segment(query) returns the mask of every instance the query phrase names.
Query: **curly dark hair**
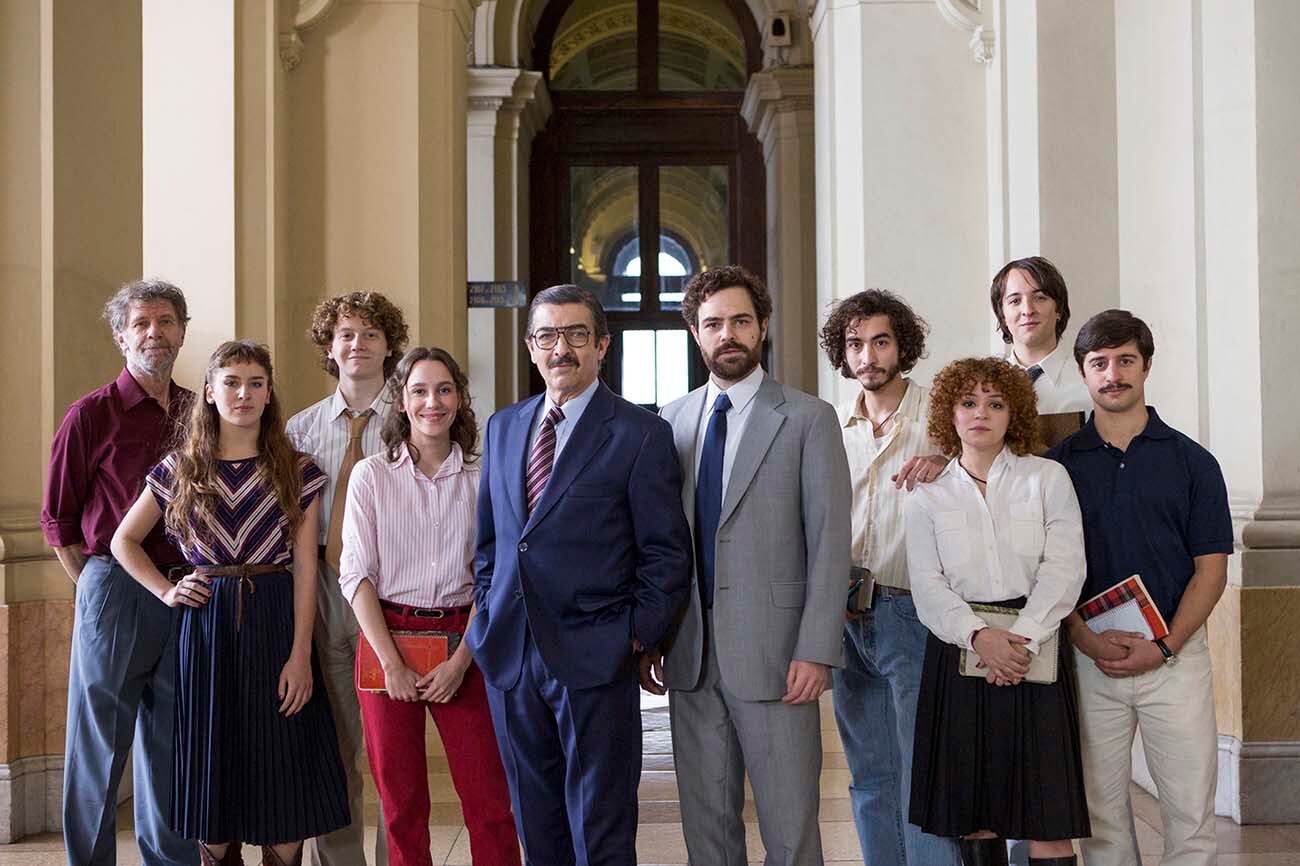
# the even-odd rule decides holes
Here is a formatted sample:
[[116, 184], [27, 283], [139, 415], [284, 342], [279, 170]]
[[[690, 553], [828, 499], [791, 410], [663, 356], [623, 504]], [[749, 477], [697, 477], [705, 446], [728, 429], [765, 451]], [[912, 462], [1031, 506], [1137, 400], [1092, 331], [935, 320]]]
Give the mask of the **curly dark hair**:
[[1000, 358], [984, 357], [962, 359], [948, 364], [934, 378], [931, 389], [927, 434], [944, 455], [954, 458], [960, 454], [962, 445], [953, 421], [955, 407], [962, 396], [983, 385], [1002, 394], [1010, 408], [1010, 419], [1004, 442], [1018, 455], [1039, 454], [1042, 449], [1038, 419], [1036, 395], [1029, 377], [1023, 370]]
[[850, 296], [833, 307], [821, 331], [820, 342], [832, 367], [839, 370], [845, 378], [854, 379], [855, 374], [846, 361], [845, 338], [847, 329], [853, 322], [879, 315], [887, 315], [899, 349], [898, 364], [903, 373], [909, 373], [921, 358], [926, 357], [925, 338], [929, 331], [929, 324], [913, 311], [907, 303], [891, 292], [879, 289], [869, 289]]
[[1004, 343], [1009, 344], [1013, 342], [1011, 333], [1006, 324], [1002, 309], [1002, 300], [1011, 271], [1019, 270], [1040, 290], [1055, 302], [1059, 317], [1055, 326], [1055, 334], [1058, 342], [1066, 329], [1070, 316], [1067, 286], [1059, 270], [1048, 260], [1038, 255], [1008, 262], [993, 278], [990, 289], [990, 300], [1001, 337]]
[[410, 419], [404, 410], [403, 392], [414, 366], [421, 361], [436, 361], [444, 364], [451, 375], [459, 399], [458, 408], [450, 430], [451, 441], [461, 446], [463, 462], [470, 463], [477, 459], [478, 429], [466, 375], [450, 353], [438, 347], [414, 347], [401, 358], [387, 383], [388, 397], [395, 409], [385, 422], [381, 434], [387, 460], [391, 463], [397, 460], [401, 447], [406, 446], [412, 450], [412, 458], [417, 464], [420, 458], [418, 449], [410, 443], [411, 431]]
[[314, 309], [308, 334], [311, 340], [319, 349], [321, 366], [333, 377], [339, 378], [338, 366], [328, 355], [338, 321], [344, 315], [357, 316], [367, 323], [383, 330], [388, 346], [388, 353], [384, 360], [384, 375], [391, 378], [408, 340], [408, 327], [401, 309], [380, 293], [372, 291], [355, 291], [322, 300]]
[[716, 292], [731, 288], [743, 288], [748, 291], [760, 324], [768, 321], [771, 317], [773, 306], [771, 297], [762, 279], [740, 265], [728, 265], [698, 273], [685, 285], [682, 306], [683, 319], [692, 327], [698, 327], [698, 312], [700, 305]]

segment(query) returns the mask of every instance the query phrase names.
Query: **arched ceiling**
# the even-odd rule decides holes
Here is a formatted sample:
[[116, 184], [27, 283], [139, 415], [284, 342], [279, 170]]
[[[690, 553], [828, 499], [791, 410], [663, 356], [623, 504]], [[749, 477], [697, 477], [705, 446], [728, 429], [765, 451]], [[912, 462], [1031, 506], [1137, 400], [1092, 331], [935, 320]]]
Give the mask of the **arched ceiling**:
[[[635, 229], [638, 212], [636, 169], [627, 166], [576, 168], [572, 192], [571, 238], [583, 274], [599, 284], [607, 278], [604, 269]], [[660, 227], [688, 248], [697, 261], [708, 267], [716, 267], [729, 259], [728, 169], [721, 166], [673, 166], [660, 168]]]
[[[744, 41], [730, 9], [720, 0], [661, 0], [659, 25], [660, 87], [666, 90], [709, 89], [743, 89], [747, 79]], [[552, 89], [630, 90], [636, 87], [636, 41], [637, 13], [635, 0], [578, 0], [566, 11], [552, 43], [549, 70]]]
[[[533, 56], [533, 36], [542, 13], [551, 0], [482, 0], [475, 12], [475, 30], [471, 62], [479, 65], [530, 66]], [[812, 0], [752, 0], [745, 0], [756, 26], [761, 31], [770, 14], [779, 9], [789, 10], [793, 4], [793, 16], [804, 24], [796, 30], [794, 48], [785, 55], [785, 61], [792, 64], [812, 63], [812, 46], [807, 34], [807, 22]]]

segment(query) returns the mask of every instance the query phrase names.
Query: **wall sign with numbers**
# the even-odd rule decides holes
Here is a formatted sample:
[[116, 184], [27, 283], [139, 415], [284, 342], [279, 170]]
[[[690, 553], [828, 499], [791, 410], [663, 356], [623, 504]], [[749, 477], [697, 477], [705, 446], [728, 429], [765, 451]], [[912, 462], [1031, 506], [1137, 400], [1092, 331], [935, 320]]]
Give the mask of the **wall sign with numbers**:
[[528, 306], [528, 293], [527, 284], [522, 281], [499, 281], [477, 282], [472, 281], [468, 284], [468, 308], [523, 308]]

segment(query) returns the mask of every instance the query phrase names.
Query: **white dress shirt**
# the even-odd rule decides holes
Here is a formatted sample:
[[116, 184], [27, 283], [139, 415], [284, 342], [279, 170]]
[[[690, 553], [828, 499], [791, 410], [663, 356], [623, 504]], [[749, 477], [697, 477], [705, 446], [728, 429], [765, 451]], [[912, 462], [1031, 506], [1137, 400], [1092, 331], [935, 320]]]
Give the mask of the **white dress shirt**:
[[[329, 480], [320, 497], [319, 522], [319, 544], [326, 544], [330, 517], [337, 479], [350, 437], [350, 419], [353, 415], [340, 391], [336, 388], [333, 394], [295, 414], [286, 425], [286, 434], [296, 450], [309, 456], [328, 476]], [[382, 451], [381, 429], [394, 410], [385, 387], [368, 407], [375, 412], [362, 433], [362, 453], [368, 456]]]
[[[724, 447], [722, 474], [722, 500], [725, 501], [728, 484], [737, 449], [742, 437], [754, 399], [765, 375], [760, 364], [744, 378], [724, 389], [731, 402], [731, 407], [727, 412], [727, 432]], [[700, 462], [708, 425], [713, 413], [713, 408], [718, 396], [725, 391], [710, 376], [706, 389], [703, 413], [697, 435], [695, 454], [695, 468], [697, 483]]]
[[[568, 441], [579, 420], [589, 405], [600, 384], [598, 377], [580, 393], [567, 401], [560, 407], [564, 417], [555, 427], [556, 440], [553, 461], [558, 461], [561, 452]], [[542, 421], [555, 405], [548, 394], [543, 400], [533, 420], [530, 435], [528, 455], [530, 455], [539, 435]]]
[[[1052, 352], [1037, 363], [1044, 373], [1034, 382], [1034, 389], [1037, 396], [1037, 412], [1042, 415], [1074, 412], [1091, 413], [1093, 406], [1091, 396], [1074, 359], [1072, 350], [1061, 343]], [[1015, 366], [1027, 370], [1034, 365], [1023, 364], [1016, 356], [1014, 351], [1008, 351], [1007, 360]]]
[[1081, 515], [1070, 476], [1061, 464], [1034, 456], [1018, 456], [1005, 447], [989, 470], [986, 498], [976, 483], [954, 458], [935, 482], [917, 487], [906, 501], [907, 550], [911, 587], [919, 618], [940, 640], [969, 649], [972, 635], [987, 624], [970, 609], [969, 602], [991, 602], [1027, 597], [1027, 602], [1011, 631], [1029, 639], [1028, 649], [1034, 654], [1077, 604], [1086, 573]]
[[451, 452], [431, 479], [418, 469], [405, 446], [391, 464], [383, 453], [358, 461], [350, 476], [343, 528], [339, 580], [343, 596], [350, 604], [362, 580], [370, 580], [381, 599], [416, 607], [458, 607], [471, 603], [473, 583], [473, 560], [476, 544], [476, 503], [480, 471], [478, 463], [465, 466], [460, 446], [453, 442]]
[[911, 494], [905, 489], [897, 490], [891, 479], [911, 457], [939, 454], [938, 450], [929, 440], [926, 430], [930, 399], [930, 389], [907, 379], [907, 388], [895, 413], [886, 423], [884, 435], [876, 437], [865, 409], [863, 391], [837, 409], [851, 474], [852, 500], [853, 563], [871, 570], [878, 584], [908, 590], [904, 510], [905, 499]]

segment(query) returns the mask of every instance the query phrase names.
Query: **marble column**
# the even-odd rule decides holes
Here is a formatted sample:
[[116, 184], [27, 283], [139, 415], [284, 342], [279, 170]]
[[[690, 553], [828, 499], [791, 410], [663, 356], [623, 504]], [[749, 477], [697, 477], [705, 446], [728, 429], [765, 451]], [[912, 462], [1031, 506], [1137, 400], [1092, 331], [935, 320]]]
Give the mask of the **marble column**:
[[[469, 0], [424, 0], [415, 4], [360, 0], [338, 5], [303, 35], [285, 84], [287, 144], [288, 218], [283, 309], [299, 334], [306, 328], [311, 309], [322, 296], [358, 289], [379, 289], [404, 309], [411, 327], [411, 345], [440, 345], [459, 358], [467, 358], [466, 269], [466, 138], [468, 37], [474, 3]], [[290, 358], [296, 406], [317, 398], [333, 384], [309, 352]]]
[[817, 388], [819, 310], [818, 306], [816, 224], [813, 68], [809, 66], [777, 67], [752, 75], [742, 105], [743, 117], [762, 145], [766, 170], [768, 282], [775, 303], [771, 338], [773, 345], [773, 375], [783, 383], [815, 393]]
[[[468, 69], [467, 175], [470, 194], [467, 198], [468, 273], [470, 281], [527, 281], [529, 209], [528, 182], [532, 140], [549, 117], [550, 101], [540, 72], [509, 67], [475, 67]], [[525, 310], [484, 308], [468, 310], [468, 370], [475, 409], [481, 425], [494, 410], [519, 400], [526, 393], [528, 357], [522, 343]]]
[[0, 283], [10, 337], [0, 349], [0, 377], [10, 385], [11, 410], [4, 413], [5, 446], [0, 457], [0, 621], [0, 843], [59, 828], [72, 587], [44, 543], [39, 528], [39, 513], [50, 438], [73, 399], [115, 377], [123, 360], [100, 317], [104, 301], [121, 282], [140, 276], [141, 262], [141, 14], [139, 3], [81, 4], [46, 0], [0, 5], [0, 99], [6, 120], [0, 129]]
[[[1070, 345], [1079, 325], [1095, 312], [1118, 305], [1120, 260], [1116, 70], [1115, 4], [1082, 4], [1061, 0], [1021, 3], [1000, 1], [986, 4], [985, 22], [970, 44], [988, 70], [985, 81], [989, 256], [985, 284], [1006, 261], [1032, 255], [1046, 256], [1060, 268], [1071, 291], [1072, 325], [1062, 337]], [[1005, 352], [986, 301], [990, 351]], [[960, 7], [962, 0], [936, 0], [942, 6]]]
[[[916, 377], [925, 382], [946, 359], [989, 351], [988, 304], [987, 188], [985, 174], [985, 67], [973, 59], [968, 34], [946, 23], [933, 4], [878, 2], [874, 0], [818, 0], [810, 21], [814, 40], [817, 305], [820, 320], [829, 303], [867, 288], [884, 288], [901, 294], [931, 324], [930, 357], [917, 366]], [[817, 363], [819, 396], [837, 402], [853, 394], [853, 384], [821, 362]]]
[[1300, 37], [1300, 14], [1284, 0], [1257, 0], [1245, 5], [1227, 0], [1205, 0], [1194, 10], [1197, 109], [1195, 121], [1202, 131], [1196, 153], [1203, 322], [1204, 421], [1211, 445], [1223, 465], [1240, 533], [1241, 554], [1230, 575], [1231, 585], [1213, 620], [1220, 741], [1219, 811], [1243, 823], [1300, 823], [1300, 641], [1294, 636], [1300, 606], [1300, 410], [1289, 389], [1300, 362], [1300, 250], [1294, 241], [1300, 231], [1300, 163], [1300, 108], [1294, 99], [1300, 64], [1293, 46]]

